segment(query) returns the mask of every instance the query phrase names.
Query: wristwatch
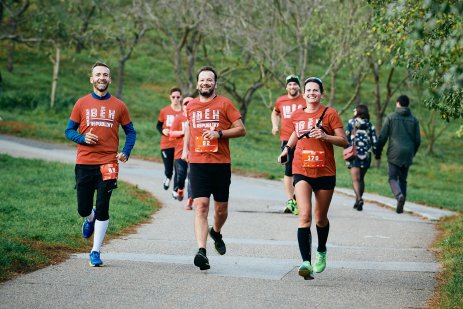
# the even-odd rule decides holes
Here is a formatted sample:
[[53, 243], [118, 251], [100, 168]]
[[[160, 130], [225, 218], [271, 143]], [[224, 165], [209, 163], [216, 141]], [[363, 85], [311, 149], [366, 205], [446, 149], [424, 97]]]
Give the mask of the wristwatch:
[[219, 138], [222, 138], [223, 134], [221, 130], [219, 130], [218, 133], [219, 134]]

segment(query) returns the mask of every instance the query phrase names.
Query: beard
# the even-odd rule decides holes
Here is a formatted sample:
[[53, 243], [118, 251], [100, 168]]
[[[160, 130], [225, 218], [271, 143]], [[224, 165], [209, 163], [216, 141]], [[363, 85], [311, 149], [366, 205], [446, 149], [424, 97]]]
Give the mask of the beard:
[[294, 97], [298, 95], [299, 94], [299, 90], [290, 90], [289, 92], [290, 96]]
[[199, 94], [204, 97], [208, 98], [212, 96], [214, 93], [214, 88], [209, 88], [211, 89], [203, 90], [199, 90]]
[[102, 83], [94, 82], [93, 84], [95, 89], [96, 89], [101, 92], [105, 92], [108, 88], [109, 87], [109, 83], [107, 82], [103, 84]]

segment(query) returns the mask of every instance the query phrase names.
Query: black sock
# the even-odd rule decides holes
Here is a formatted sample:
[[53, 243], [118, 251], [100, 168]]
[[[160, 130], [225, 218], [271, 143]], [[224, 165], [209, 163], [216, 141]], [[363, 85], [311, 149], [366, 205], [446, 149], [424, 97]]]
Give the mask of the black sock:
[[318, 246], [317, 251], [320, 252], [326, 252], [326, 243], [328, 238], [329, 230], [329, 221], [328, 224], [324, 227], [319, 227], [317, 224], [316, 226], [318, 238]]
[[204, 248], [199, 248], [199, 252], [204, 253], [202, 254], [206, 255], [206, 249]]
[[311, 233], [310, 228], [298, 228], [298, 232], [297, 234], [300, 252], [303, 261], [307, 261], [311, 262], [311, 247], [312, 237]]
[[212, 226], [211, 231], [211, 237], [212, 235], [214, 239], [221, 239], [222, 237], [221, 233], [220, 232], [216, 232]]

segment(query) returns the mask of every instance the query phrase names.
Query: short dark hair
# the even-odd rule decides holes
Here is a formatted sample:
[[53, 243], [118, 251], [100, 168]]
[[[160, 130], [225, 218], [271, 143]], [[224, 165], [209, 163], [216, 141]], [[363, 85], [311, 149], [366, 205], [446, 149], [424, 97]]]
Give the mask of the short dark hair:
[[176, 87], [172, 88], [171, 88], [169, 92], [170, 96], [173, 92], [180, 92], [180, 94], [182, 94], [182, 90], [180, 88]]
[[404, 107], [408, 107], [410, 103], [408, 96], [404, 95], [401, 95], [397, 98], [397, 102], [399, 102], [400, 106]]
[[321, 94], [325, 93], [324, 92], [324, 89], [323, 84], [321, 79], [317, 77], [310, 77], [306, 79], [304, 83], [304, 90], [305, 92], [305, 87], [307, 83], [312, 82], [317, 83], [319, 86]]
[[356, 110], [355, 116], [364, 119], [370, 119], [370, 116], [368, 108], [366, 105], [361, 104], [357, 106], [356, 105], [355, 112]]
[[214, 80], [215, 78], [214, 82], [217, 82], [218, 76], [216, 71], [213, 67], [209, 66], [202, 66], [204, 67], [200, 68], [197, 74], [197, 82], [199, 78], [199, 74], [204, 71], [211, 71], [214, 75]]
[[97, 61], [92, 65], [90, 75], [91, 77], [93, 73], [93, 69], [98, 66], [102, 66], [108, 68], [109, 71], [111, 71], [110, 67], [105, 63], [101, 61]]

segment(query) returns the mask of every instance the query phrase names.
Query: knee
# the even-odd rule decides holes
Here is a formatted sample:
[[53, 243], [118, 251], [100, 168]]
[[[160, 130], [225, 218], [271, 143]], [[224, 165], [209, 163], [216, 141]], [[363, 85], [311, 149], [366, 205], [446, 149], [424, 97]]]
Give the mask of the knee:
[[209, 210], [209, 206], [205, 204], [201, 203], [195, 203], [194, 208], [195, 206], [195, 211], [197, 216], [203, 217], [207, 217]]
[[328, 218], [324, 217], [325, 218], [316, 218], [315, 222], [318, 227], [324, 227], [329, 223]]

